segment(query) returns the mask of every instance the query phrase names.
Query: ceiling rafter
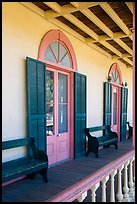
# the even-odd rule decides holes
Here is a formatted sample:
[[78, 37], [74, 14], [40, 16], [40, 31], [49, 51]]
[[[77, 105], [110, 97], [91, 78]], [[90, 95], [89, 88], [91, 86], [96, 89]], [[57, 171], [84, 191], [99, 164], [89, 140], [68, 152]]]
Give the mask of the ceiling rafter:
[[107, 2], [102, 2], [104, 3], [100, 3], [100, 5], [102, 8], [111, 18], [123, 31], [128, 36], [131, 38], [132, 37], [130, 37], [132, 32], [131, 32], [127, 26], [125, 24], [116, 13]]
[[55, 11], [56, 12], [60, 14], [61, 12], [61, 7], [58, 3], [54, 2], [42, 2], [45, 4]]
[[[41, 2], [51, 8], [51, 10], [45, 11], [40, 7], [35, 5], [31, 2], [20, 2], [20, 3], [34, 12], [38, 14], [45, 19], [69, 33], [74, 36], [78, 39], [85, 43], [92, 48], [96, 50], [106, 56], [112, 59], [116, 59], [119, 60], [123, 59], [125, 61], [119, 61], [129, 67], [131, 67], [133, 63], [131, 62], [133, 61], [128, 58], [132, 56], [132, 51], [130, 43], [126, 45], [126, 42], [123, 42], [122, 38], [129, 37], [132, 41], [132, 33], [130, 30], [122, 20], [110, 6], [107, 2], [71, 2], [68, 4], [62, 6], [56, 2]], [[99, 17], [98, 17], [88, 8], [92, 7], [97, 6], [97, 5], [102, 7], [103, 9], [111, 18], [121, 29], [124, 32], [112, 32], [112, 30], [101, 21]], [[100, 35], [95, 32], [94, 29], [91, 29], [80, 20], [73, 15], [72, 14], [72, 13], [77, 11], [81, 12], [84, 16], [94, 23], [97, 27], [105, 33], [104, 35]], [[65, 19], [73, 24], [83, 31], [88, 35], [91, 37], [85, 38], [82, 34], [77, 33], [79, 32], [68, 25], [70, 24], [65, 23]], [[127, 52], [126, 54], [122, 54], [120, 50], [107, 42], [107, 40], [113, 40], [122, 48]], [[129, 2], [125, 2], [125, 3], [131, 11], [132, 13], [132, 6]], [[63, 22], [62, 22], [56, 18], [60, 16], [61, 16], [65, 18]], [[104, 49], [101, 45], [105, 46], [108, 49], [104, 50]], [[102, 45], [94, 44], [97, 42], [98, 42]], [[111, 54], [112, 52], [116, 54], [115, 55]], [[111, 52], [108, 51], [110, 50]]]
[[[54, 10], [45, 11], [45, 15], [46, 19], [49, 19], [47, 20], [52, 19], [66, 14], [70, 14], [74, 12], [79, 11], [79, 9], [83, 9], [95, 6], [96, 5], [98, 5], [98, 3], [94, 2], [84, 2], [86, 3], [82, 2], [73, 2], [73, 3], [78, 3], [79, 5], [79, 7], [74, 7], [74, 4], [72, 5], [73, 4], [69, 4], [62, 6], [61, 7], [61, 11], [62, 12], [58, 13]], [[50, 2], [51, 4], [54, 2]], [[46, 1], [45, 4], [47, 3]], [[83, 3], [82, 5], [80, 4]], [[87, 3], [89, 4], [86, 4]]]
[[133, 15], [133, 2], [125, 2], [125, 3]]
[[67, 14], [62, 16], [64, 17], [72, 23], [82, 30], [90, 36], [96, 40], [98, 40], [98, 35], [87, 26], [75, 17], [71, 14]]

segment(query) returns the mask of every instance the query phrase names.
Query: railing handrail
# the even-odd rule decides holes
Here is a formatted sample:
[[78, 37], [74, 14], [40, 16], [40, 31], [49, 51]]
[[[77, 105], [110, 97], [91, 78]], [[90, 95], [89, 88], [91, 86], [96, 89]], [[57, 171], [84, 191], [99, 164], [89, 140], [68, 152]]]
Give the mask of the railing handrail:
[[91, 175], [88, 176], [80, 181], [69, 187], [62, 192], [61, 192], [55, 196], [50, 199], [44, 202], [71, 202], [78, 198], [81, 194], [93, 187], [96, 183], [100, 182], [102, 179], [108, 175], [109, 175], [116, 169], [117, 169], [123, 164], [130, 159], [135, 155], [135, 150], [132, 150], [127, 153], [123, 155], [117, 159], [108, 164]]

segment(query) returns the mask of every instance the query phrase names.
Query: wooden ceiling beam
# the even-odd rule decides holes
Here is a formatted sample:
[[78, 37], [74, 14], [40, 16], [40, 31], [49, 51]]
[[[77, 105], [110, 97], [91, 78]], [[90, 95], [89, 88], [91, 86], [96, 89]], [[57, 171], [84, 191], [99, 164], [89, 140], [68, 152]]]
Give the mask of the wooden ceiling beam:
[[106, 51], [101, 48], [97, 45], [91, 42], [87, 43], [89, 42], [85, 43], [87, 44], [92, 48], [102, 54], [111, 59], [112, 59], [111, 53], [110, 55], [107, 51]]
[[105, 41], [101, 41], [100, 43], [108, 49], [115, 53], [117, 55], [122, 58], [122, 53], [115, 48], [107, 42]]
[[93, 39], [98, 40], [98, 35], [83, 23], [71, 14], [67, 14], [62, 16], [65, 18], [69, 21], [75, 25], [80, 29], [86, 33], [93, 38]]
[[98, 37], [98, 41], [94, 40], [93, 39], [89, 37], [90, 38], [86, 38], [86, 41], [89, 42], [97, 42], [109, 40], [113, 40], [118, 39], [124, 37], [130, 37], [125, 34], [126, 33], [120, 32], [115, 32], [114, 34], [113, 32], [113, 37], [109, 37], [108, 35], [101, 35]]
[[76, 8], [81, 9], [85, 9], [91, 7], [96, 6], [100, 3], [96, 2], [69, 2]]
[[115, 42], [119, 45], [131, 55], [133, 54], [131, 53], [133, 53], [131, 48], [128, 47], [126, 43], [125, 43], [120, 39], [114, 39]]
[[58, 3], [54, 2], [42, 2], [45, 4], [56, 12], [60, 14], [61, 12], [61, 7]]
[[72, 29], [68, 26], [56, 19], [50, 19], [49, 22], [50, 22], [63, 30], [72, 35], [84, 43], [85, 43], [85, 38], [74, 30]]
[[111, 18], [123, 31], [124, 33], [128, 35], [132, 34], [132, 33], [129, 29], [125, 24], [116, 13], [107, 2], [103, 2], [102, 4], [102, 2], [99, 4], [101, 7]]
[[100, 19], [95, 15], [94, 15], [93, 11], [92, 13], [89, 9], [82, 9], [84, 10], [80, 10], [88, 19], [89, 17], [89, 21], [90, 20], [103, 31], [110, 37], [113, 38], [113, 33]]
[[133, 2], [125, 2], [125, 3], [129, 9], [132, 13], [133, 15]]
[[[74, 4], [72, 5], [73, 4], [69, 4], [62, 6], [61, 7], [61, 11], [62, 12], [58, 13], [57, 12], [53, 10], [45, 11], [45, 15], [46, 19], [52, 19], [66, 14], [70, 14], [74, 12], [79, 11], [79, 9], [83, 9], [88, 8], [99, 4], [96, 2], [70, 2]], [[46, 1], [45, 3], [47, 3]], [[74, 6], [75, 4], [75, 8]], [[76, 6], [77, 4], [77, 8]]]

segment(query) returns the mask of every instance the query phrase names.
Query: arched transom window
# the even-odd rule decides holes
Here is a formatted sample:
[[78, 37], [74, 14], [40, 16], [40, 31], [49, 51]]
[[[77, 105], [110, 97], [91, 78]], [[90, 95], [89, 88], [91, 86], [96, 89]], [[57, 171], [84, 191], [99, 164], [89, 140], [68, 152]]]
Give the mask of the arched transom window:
[[46, 60], [56, 63], [60, 64], [67, 67], [71, 67], [71, 62], [69, 54], [67, 50], [63, 44], [61, 42], [57, 41], [54, 41], [50, 43], [45, 53], [45, 60]]
[[38, 56], [38, 60], [42, 61], [49, 65], [54, 66], [61, 68], [69, 69], [69, 71], [74, 70], [76, 71], [77, 69], [77, 65], [75, 53], [71, 43], [67, 37], [62, 31], [58, 30], [52, 30], [50, 31], [44, 35], [41, 41], [39, 48]]
[[117, 84], [121, 84], [122, 83], [121, 72], [117, 64], [118, 63], [116, 63], [112, 65], [109, 72], [108, 76], [109, 80], [110, 81]]

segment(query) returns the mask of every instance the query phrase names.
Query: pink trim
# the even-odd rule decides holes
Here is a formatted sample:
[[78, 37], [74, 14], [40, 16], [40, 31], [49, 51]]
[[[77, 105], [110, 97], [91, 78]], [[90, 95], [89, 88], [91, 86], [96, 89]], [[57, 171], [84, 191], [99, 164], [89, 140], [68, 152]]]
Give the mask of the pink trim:
[[116, 68], [118, 71], [120, 82], [120, 86], [122, 83], [122, 74], [120, 69], [117, 63], [113, 63], [110, 68], [109, 71], [108, 75], [114, 71]]
[[94, 173], [88, 176], [80, 181], [69, 187], [62, 192], [48, 200], [45, 201], [48, 202], [71, 202], [78, 198], [81, 194], [90, 189], [97, 183], [103, 179], [106, 175], [110, 175], [113, 171], [119, 167], [124, 163], [130, 159], [135, 155], [135, 150], [131, 150], [123, 156], [122, 156], [114, 161], [105, 166]]
[[[111, 125], [112, 130], [116, 131], [118, 135], [118, 142], [120, 142], [120, 116], [121, 104], [120, 106], [121, 102], [121, 88], [120, 90], [119, 86], [115, 86], [113, 83], [112, 88], [112, 108], [111, 106], [112, 110], [111, 124], [114, 124], [112, 123], [113, 119], [113, 89], [116, 88], [117, 90], [117, 108], [118, 106], [117, 113], [117, 119], [116, 117], [117, 125], [116, 123], [117, 129], [116, 127], [117, 131], [115, 129], [115, 125]], [[114, 130], [113, 128], [114, 126]]]
[[50, 43], [54, 41], [58, 41], [62, 43], [66, 48], [68, 52], [71, 62], [71, 66], [73, 70], [77, 71], [77, 63], [75, 53], [71, 43], [69, 40], [62, 31], [58, 30], [53, 30], [49, 31], [46, 35], [45, 34], [41, 41], [39, 48], [38, 55], [38, 60], [40, 60], [46, 62], [46, 60], [44, 58], [46, 49], [47, 49]]
[[132, 143], [134, 149], [135, 147], [135, 2], [133, 2], [133, 30], [132, 28], [133, 34], [133, 134]]

